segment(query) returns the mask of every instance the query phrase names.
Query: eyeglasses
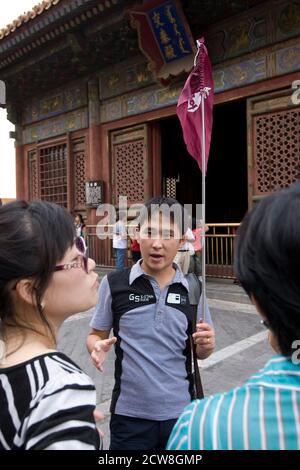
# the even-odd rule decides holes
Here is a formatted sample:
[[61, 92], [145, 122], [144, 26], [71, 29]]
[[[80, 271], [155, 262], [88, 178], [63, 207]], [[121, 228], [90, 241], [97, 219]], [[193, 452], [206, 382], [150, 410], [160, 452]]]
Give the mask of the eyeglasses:
[[75, 245], [79, 252], [82, 257], [81, 261], [77, 261], [60, 265], [55, 266], [54, 271], [69, 270], [73, 268], [83, 268], [86, 273], [88, 273], [88, 261], [87, 250], [84, 242], [82, 238], [80, 237], [76, 237], [75, 240]]
[[266, 320], [261, 320], [260, 322], [266, 329], [270, 329], [270, 325], [268, 321]]

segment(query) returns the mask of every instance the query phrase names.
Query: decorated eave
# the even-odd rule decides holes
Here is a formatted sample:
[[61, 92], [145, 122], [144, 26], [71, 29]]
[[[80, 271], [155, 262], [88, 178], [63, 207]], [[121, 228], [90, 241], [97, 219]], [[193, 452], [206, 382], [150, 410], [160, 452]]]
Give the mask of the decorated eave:
[[36, 5], [30, 10], [22, 14], [6, 26], [0, 29], [0, 40], [7, 36], [13, 32], [18, 28], [42, 13], [60, 2], [60, 0], [45, 0], [40, 3]]
[[[207, 29], [214, 21], [245, 11], [266, 0], [227, 0], [223, 2], [203, 0], [45, 0], [0, 31], [0, 80], [6, 84], [6, 101], [16, 115], [22, 107], [22, 103], [33, 96], [45, 94], [48, 90], [88, 76], [131, 59], [148, 61], [153, 79], [165, 85], [174, 80], [180, 80], [192, 67], [195, 53], [194, 42], [197, 37], [206, 36], [208, 49], [210, 45]], [[215, 28], [212, 35], [212, 50], [216, 52], [216, 59], [215, 63], [236, 57], [237, 52], [227, 56]], [[250, 49], [242, 50], [239, 54], [244, 54], [259, 48], [259, 43], [249, 39]], [[219, 41], [215, 47], [214, 43], [216, 36]], [[289, 0], [277, 0], [281, 3]]]
[[0, 29], [0, 70], [5, 68], [11, 65], [25, 55], [32, 52], [39, 47], [45, 45], [49, 42], [81, 25], [85, 24], [92, 18], [99, 16], [114, 6], [123, 3], [122, 0], [45, 0], [37, 5], [30, 11], [21, 15], [15, 20], [4, 28]]

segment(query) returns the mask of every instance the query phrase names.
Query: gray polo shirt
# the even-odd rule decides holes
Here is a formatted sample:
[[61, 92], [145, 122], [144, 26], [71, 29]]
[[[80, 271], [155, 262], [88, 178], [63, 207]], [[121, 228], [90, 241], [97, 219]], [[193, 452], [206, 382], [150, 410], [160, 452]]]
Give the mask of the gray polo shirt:
[[[115, 370], [115, 386], [113, 391], [111, 412], [121, 415], [153, 420], [165, 420], [177, 418], [191, 399], [188, 374], [188, 356], [190, 351], [188, 335], [188, 284], [181, 271], [175, 264], [176, 272], [171, 282], [162, 290], [154, 278], [144, 273], [140, 265], [141, 259], [132, 268], [104, 277], [99, 288], [99, 300], [90, 324], [93, 329], [110, 331], [112, 327], [117, 338]], [[202, 317], [201, 303], [199, 301], [197, 316], [198, 321]], [[208, 307], [205, 322], [212, 323]]]

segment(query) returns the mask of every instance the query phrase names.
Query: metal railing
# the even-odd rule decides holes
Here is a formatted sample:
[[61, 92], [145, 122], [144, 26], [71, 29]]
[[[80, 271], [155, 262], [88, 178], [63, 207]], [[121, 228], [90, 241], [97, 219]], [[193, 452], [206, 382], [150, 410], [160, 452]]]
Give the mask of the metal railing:
[[88, 248], [88, 253], [89, 257], [95, 260], [97, 266], [113, 267], [115, 263], [114, 264], [113, 252], [111, 246], [111, 241], [109, 238], [104, 240], [100, 240], [97, 236], [96, 231], [96, 225], [86, 225], [86, 241]]
[[[86, 225], [86, 241], [88, 248], [89, 257], [95, 260], [97, 266], [110, 267], [115, 267], [115, 260], [114, 251], [112, 247], [112, 239], [108, 238], [102, 240], [97, 237], [96, 231], [97, 225]], [[128, 236], [128, 252], [126, 258], [126, 264], [131, 266], [131, 260], [130, 241]], [[108, 227], [107, 225], [104, 227]]]
[[[234, 250], [233, 250], [236, 231], [240, 224], [238, 223], [217, 223], [215, 224], [207, 224], [210, 230], [205, 234], [206, 242], [206, 275], [209, 277], [230, 278], [234, 279], [233, 262]], [[86, 225], [86, 239], [89, 251], [89, 256], [94, 259], [98, 266], [115, 267], [115, 262], [111, 239], [100, 240], [96, 234], [96, 225]], [[131, 258], [130, 249], [128, 245], [128, 252], [127, 261], [130, 266]]]
[[214, 224], [208, 224], [209, 230], [206, 234], [206, 276], [211, 277], [230, 278], [234, 279], [233, 261], [234, 255], [234, 240], [239, 223], [218, 223]]

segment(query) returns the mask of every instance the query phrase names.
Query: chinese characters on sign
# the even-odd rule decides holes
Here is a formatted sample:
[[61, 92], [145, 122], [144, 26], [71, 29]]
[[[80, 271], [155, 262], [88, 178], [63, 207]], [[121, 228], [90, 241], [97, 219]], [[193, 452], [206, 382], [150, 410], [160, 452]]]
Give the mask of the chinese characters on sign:
[[192, 69], [195, 49], [194, 40], [187, 21], [183, 12], [180, 0], [145, 0], [141, 6], [135, 6], [135, 9], [128, 12], [130, 18], [131, 26], [137, 29], [139, 40], [139, 48], [149, 61], [149, 66], [153, 75], [154, 79], [159, 81], [165, 85], [169, 82], [170, 78], [177, 76]]
[[156, 39], [161, 53], [165, 62], [170, 62], [174, 60], [180, 59], [192, 53], [193, 52], [185, 30], [180, 19], [175, 3], [172, 0], [154, 8], [148, 12], [148, 17], [152, 31]]
[[86, 182], [86, 205], [90, 207], [97, 207], [101, 204], [103, 203], [103, 181], [88, 181], [90, 182]]

